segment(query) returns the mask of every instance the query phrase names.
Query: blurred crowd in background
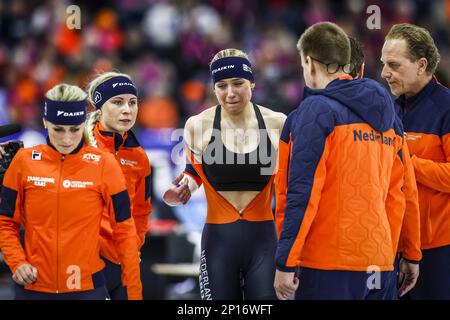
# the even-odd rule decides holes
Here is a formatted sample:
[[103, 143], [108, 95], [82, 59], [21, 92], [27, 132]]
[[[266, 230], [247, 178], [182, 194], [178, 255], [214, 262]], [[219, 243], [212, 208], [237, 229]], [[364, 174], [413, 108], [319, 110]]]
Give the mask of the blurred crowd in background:
[[[65, 81], [84, 87], [96, 74], [104, 71], [115, 70], [130, 74], [138, 85], [140, 98], [140, 108], [137, 126], [141, 128], [181, 128], [187, 118], [215, 104], [209, 73], [209, 62], [215, 53], [223, 48], [234, 47], [246, 51], [252, 60], [256, 83], [253, 101], [287, 114], [298, 105], [304, 90], [296, 46], [299, 36], [307, 26], [319, 21], [329, 20], [337, 23], [348, 33], [362, 42], [366, 57], [366, 76], [382, 81], [379, 75], [382, 66], [379, 59], [384, 36], [393, 24], [399, 22], [411, 22], [427, 28], [435, 40], [442, 57], [437, 77], [443, 84], [448, 85], [450, 74], [450, 0], [409, 0], [387, 1], [342, 0], [338, 1], [312, 0], [295, 1], [283, 0], [204, 0], [117, 0], [113, 1], [17, 0], [12, 1], [0, 0], [0, 123], [19, 122], [28, 127], [40, 128], [44, 93], [55, 84]], [[366, 13], [367, 6], [377, 4], [381, 10], [381, 30], [369, 30], [365, 24], [370, 14]], [[68, 15], [65, 10], [71, 5], [78, 5], [81, 10], [81, 30], [69, 30], [66, 25]]]

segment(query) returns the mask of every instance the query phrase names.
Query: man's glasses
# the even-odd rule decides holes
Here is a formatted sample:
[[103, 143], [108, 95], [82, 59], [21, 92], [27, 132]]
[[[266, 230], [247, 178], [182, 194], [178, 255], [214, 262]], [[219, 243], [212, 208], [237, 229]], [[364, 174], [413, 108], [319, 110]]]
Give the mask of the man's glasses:
[[351, 64], [346, 64], [330, 63], [326, 63], [319, 60], [310, 56], [309, 56], [311, 59], [316, 61], [326, 66], [327, 70], [327, 71], [329, 74], [333, 74], [337, 72], [342, 68], [343, 72], [347, 74], [350, 74], [351, 72]]

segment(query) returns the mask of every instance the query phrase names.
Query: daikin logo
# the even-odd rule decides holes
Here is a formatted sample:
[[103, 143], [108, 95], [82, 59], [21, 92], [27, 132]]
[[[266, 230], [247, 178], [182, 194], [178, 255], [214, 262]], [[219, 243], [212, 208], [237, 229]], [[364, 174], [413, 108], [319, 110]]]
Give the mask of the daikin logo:
[[134, 85], [132, 83], [128, 82], [118, 82], [120, 83], [116, 83], [112, 84], [112, 87], [115, 88], [117, 86], [130, 86], [134, 87]]
[[84, 115], [84, 111], [75, 112], [71, 112], [59, 111], [58, 109], [57, 114], [58, 117], [62, 115], [64, 117], [73, 117], [80, 116]]
[[217, 72], [229, 69], [231, 69], [235, 68], [235, 65], [229, 65], [221, 67], [220, 67], [212, 70], [212, 74], [215, 74]]

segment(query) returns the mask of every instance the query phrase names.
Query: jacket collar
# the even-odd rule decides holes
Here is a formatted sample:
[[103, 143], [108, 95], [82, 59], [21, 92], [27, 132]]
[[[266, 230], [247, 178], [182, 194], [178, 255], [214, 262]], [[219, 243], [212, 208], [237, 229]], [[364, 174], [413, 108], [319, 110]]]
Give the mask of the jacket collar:
[[304, 92], [303, 97], [305, 98], [312, 95], [326, 91], [340, 85], [340, 84], [344, 82], [341, 81], [348, 81], [353, 79], [352, 76], [348, 75], [341, 75], [328, 83], [326, 87], [322, 89], [313, 89], [306, 86], [304, 88]]
[[128, 139], [130, 131], [126, 132], [122, 138], [121, 134], [109, 131], [108, 131], [102, 126], [100, 122], [97, 122], [96, 126], [94, 128], [94, 133], [95, 135], [108, 150], [111, 151], [118, 152], [121, 147], [125, 146], [126, 143]]
[[[70, 154], [70, 155], [74, 155], [78, 153], [82, 148], [84, 144], [84, 142], [82, 138], [79, 144]], [[48, 135], [46, 139], [48, 145], [52, 151], [56, 152], [57, 154], [62, 156], [62, 155], [54, 146], [50, 141]], [[67, 156], [66, 154], [65, 156]]]
[[424, 86], [420, 92], [415, 95], [411, 97], [406, 97], [405, 95], [401, 95], [396, 101], [402, 109], [410, 109], [418, 104], [418, 102], [422, 100], [425, 97], [429, 96], [431, 92], [435, 89], [438, 84], [436, 79], [433, 75], [433, 78]]

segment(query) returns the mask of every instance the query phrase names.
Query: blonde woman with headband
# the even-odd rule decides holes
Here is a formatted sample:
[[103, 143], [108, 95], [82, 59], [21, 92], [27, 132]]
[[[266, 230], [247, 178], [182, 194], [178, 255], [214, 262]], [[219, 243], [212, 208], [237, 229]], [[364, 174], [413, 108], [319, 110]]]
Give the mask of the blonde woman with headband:
[[[131, 129], [135, 123], [138, 110], [138, 102], [136, 86], [128, 75], [114, 72], [108, 72], [100, 75], [91, 81], [88, 87], [88, 99], [97, 110], [89, 114], [85, 132], [85, 138], [90, 145], [113, 155], [120, 166], [124, 175], [131, 202], [131, 212], [135, 223], [139, 248], [144, 244], [150, 214], [152, 210], [150, 200], [150, 164], [147, 156]], [[106, 264], [106, 285], [112, 300], [127, 300], [126, 291], [121, 280], [121, 267], [119, 263], [117, 248], [114, 244], [112, 231], [109, 218], [105, 213], [101, 225], [101, 255]]]
[[[19, 150], [5, 174], [0, 203], [0, 248], [16, 282], [15, 299], [51, 300], [86, 300], [109, 299], [105, 284], [104, 263], [100, 258], [99, 242], [100, 224], [103, 214], [107, 214], [112, 223], [113, 237], [123, 269], [122, 277], [127, 284], [127, 294], [132, 299], [142, 299], [142, 288], [140, 277], [138, 248], [136, 242], [136, 232], [130, 210], [130, 202], [123, 175], [114, 157], [95, 148], [85, 145], [82, 138], [85, 125], [87, 101], [83, 90], [75, 86], [60, 84], [48, 91], [45, 98], [44, 125], [48, 131], [47, 144]], [[19, 230], [22, 225], [25, 231], [24, 246], [20, 243]]]
[[210, 68], [215, 94], [219, 103], [199, 114], [188, 119], [185, 126], [185, 135], [186, 149], [190, 162], [183, 173], [173, 182], [178, 185], [166, 191], [163, 199], [170, 205], [179, 205], [187, 202], [192, 194], [202, 182], [205, 188], [208, 209], [206, 223], [203, 229], [201, 248], [200, 286], [202, 299], [275, 299], [273, 284], [275, 271], [274, 258], [276, 247], [276, 235], [271, 201], [274, 175], [279, 137], [286, 116], [251, 102], [253, 88], [255, 84], [250, 62], [246, 53], [236, 49], [226, 49], [217, 53], [211, 61]]

